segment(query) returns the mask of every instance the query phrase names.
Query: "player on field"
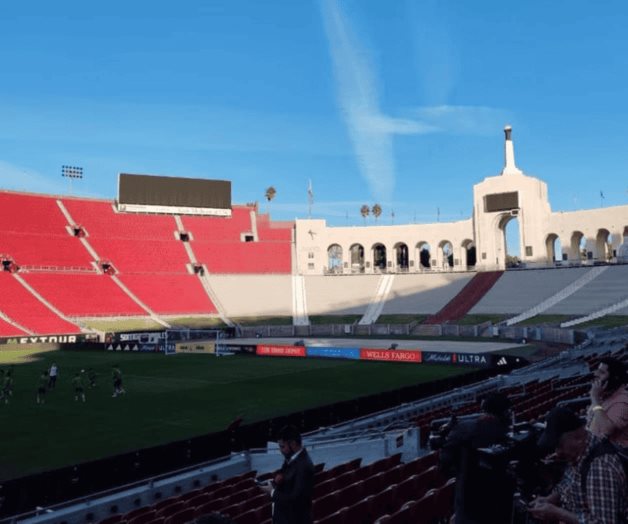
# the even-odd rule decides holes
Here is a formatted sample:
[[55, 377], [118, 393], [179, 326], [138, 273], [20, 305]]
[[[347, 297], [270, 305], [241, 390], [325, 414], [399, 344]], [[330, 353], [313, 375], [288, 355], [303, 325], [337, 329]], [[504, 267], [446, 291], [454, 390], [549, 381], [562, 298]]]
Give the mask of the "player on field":
[[13, 382], [12, 371], [10, 368], [6, 373], [3, 379], [2, 384], [2, 393], [0, 394], [0, 398], [4, 399], [5, 404], [9, 404], [9, 399], [13, 394]]
[[119, 365], [113, 365], [112, 375], [113, 383], [113, 393], [112, 397], [116, 397], [119, 395], [126, 393], [122, 383], [122, 373], [120, 369]]
[[83, 378], [81, 373], [77, 372], [72, 379], [72, 384], [74, 388], [74, 401], [78, 401], [80, 397], [84, 403], [86, 400], [84, 389]]
[[44, 370], [40, 375], [39, 380], [36, 399], [38, 404], [45, 404], [45, 397], [48, 384], [49, 378], [48, 370]]
[[90, 366], [87, 371], [87, 376], [89, 383], [89, 387], [91, 388], [95, 388], [96, 386], [96, 372]]

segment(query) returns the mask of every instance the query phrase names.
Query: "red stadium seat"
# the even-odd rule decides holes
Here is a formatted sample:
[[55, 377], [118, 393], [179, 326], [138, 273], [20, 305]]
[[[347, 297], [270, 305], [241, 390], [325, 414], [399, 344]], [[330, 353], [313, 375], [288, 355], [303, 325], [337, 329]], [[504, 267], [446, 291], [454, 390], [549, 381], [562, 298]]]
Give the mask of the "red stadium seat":
[[123, 517], [125, 517], [121, 514], [118, 514], [111, 516], [101, 521], [100, 520], [100, 524], [117, 524], [123, 522]]
[[177, 512], [172, 515], [168, 518], [166, 518], [164, 524], [184, 524], [190, 522], [194, 520], [194, 509], [188, 508]]

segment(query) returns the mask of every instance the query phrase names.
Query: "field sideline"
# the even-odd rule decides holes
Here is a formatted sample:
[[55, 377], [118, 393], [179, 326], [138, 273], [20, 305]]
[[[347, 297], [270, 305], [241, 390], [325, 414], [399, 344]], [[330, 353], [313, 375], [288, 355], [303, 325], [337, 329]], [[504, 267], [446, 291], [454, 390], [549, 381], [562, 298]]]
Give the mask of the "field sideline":
[[[207, 355], [181, 355], [166, 357], [160, 354], [140, 354], [74, 351], [28, 351], [22, 350], [0, 350], [0, 367], [5, 370], [12, 366], [15, 383], [14, 394], [8, 405], [0, 404], [0, 424], [3, 429], [3, 445], [0, 451], [0, 481], [12, 478], [224, 429], [239, 415], [247, 423], [326, 404], [467, 372], [472, 370], [443, 366], [314, 359], [284, 359], [241, 356], [218, 358]], [[37, 405], [35, 400], [39, 374], [55, 361], [60, 370], [56, 389], [47, 394], [45, 405]], [[71, 379], [76, 372], [91, 367], [97, 372], [97, 388], [86, 388], [87, 403], [75, 402]], [[112, 399], [111, 372], [112, 364], [120, 364], [127, 395]]]

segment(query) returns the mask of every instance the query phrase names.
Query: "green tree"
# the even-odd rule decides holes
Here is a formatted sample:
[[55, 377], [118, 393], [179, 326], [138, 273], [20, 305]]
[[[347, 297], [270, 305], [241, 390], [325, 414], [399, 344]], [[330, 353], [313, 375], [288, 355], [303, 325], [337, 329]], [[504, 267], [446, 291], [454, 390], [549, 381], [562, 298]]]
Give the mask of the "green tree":
[[362, 216], [364, 220], [364, 224], [366, 224], [366, 219], [370, 213], [370, 209], [368, 205], [364, 204], [366, 205], [362, 205], [360, 209], [360, 213]]
[[265, 197], [268, 203], [267, 209], [267, 213], [270, 207], [270, 202], [275, 198], [276, 194], [276, 190], [273, 186], [269, 186], [265, 191]]
[[372, 208], [372, 213], [375, 218], [376, 222], [381, 215], [382, 213], [382, 209], [380, 205], [376, 203]]

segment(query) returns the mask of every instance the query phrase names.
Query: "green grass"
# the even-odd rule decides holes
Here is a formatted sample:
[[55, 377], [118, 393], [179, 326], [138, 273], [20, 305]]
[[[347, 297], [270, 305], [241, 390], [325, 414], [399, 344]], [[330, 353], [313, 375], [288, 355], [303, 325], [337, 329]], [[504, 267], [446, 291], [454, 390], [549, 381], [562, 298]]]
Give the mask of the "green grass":
[[353, 324], [357, 322], [361, 317], [361, 315], [314, 315], [309, 317], [310, 323], [315, 325], [334, 324]]
[[609, 315], [575, 326], [576, 329], [582, 328], [595, 327], [601, 327], [608, 328], [621, 327], [628, 326], [628, 316]]
[[231, 320], [236, 323], [245, 326], [272, 325], [292, 325], [292, 317], [283, 317], [279, 316], [277, 317], [232, 317]]
[[164, 327], [150, 318], [140, 318], [138, 319], [101, 320], [97, 319], [91, 320], [82, 320], [81, 324], [93, 329], [106, 332], [126, 332], [164, 329]]
[[561, 315], [555, 314], [553, 315], [537, 315], [528, 319], [517, 324], [519, 326], [526, 326], [543, 325], [541, 324], [557, 326], [561, 323], [573, 317], [566, 315]]
[[[8, 364], [13, 364], [15, 383], [14, 395], [8, 405], [0, 404], [0, 422], [3, 443], [0, 449], [0, 480], [14, 477], [225, 429], [235, 417], [241, 415], [247, 423], [373, 393], [463, 373], [470, 370], [439, 366], [315, 359], [287, 359], [240, 356], [219, 359], [208, 355], [175, 355], [68, 351], [34, 352], [13, 350], [0, 352], [0, 364], [5, 370]], [[86, 390], [87, 403], [75, 402], [70, 381], [75, 372], [91, 367], [98, 373], [97, 388]], [[37, 405], [35, 400], [38, 377], [53, 361], [58, 364], [60, 374], [56, 389], [48, 394], [44, 405]], [[120, 363], [127, 394], [118, 398], [111, 398], [111, 363]]]
[[225, 327], [224, 321], [217, 317], [178, 317], [176, 318], [170, 318], [164, 319], [173, 327], [203, 328], [208, 328]]
[[462, 325], [476, 325], [481, 324], [487, 322], [492, 322], [494, 325], [504, 320], [506, 317], [505, 315], [497, 314], [488, 314], [482, 315], [478, 314], [476, 315], [467, 315], [461, 319], [454, 322], [455, 324]]

